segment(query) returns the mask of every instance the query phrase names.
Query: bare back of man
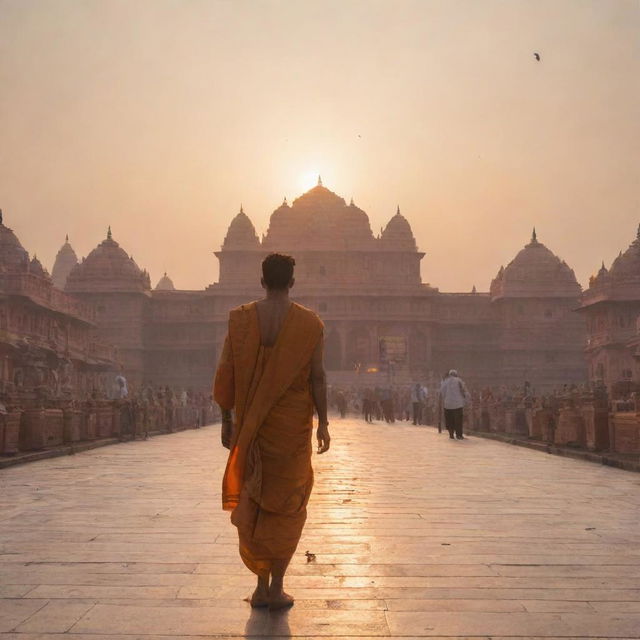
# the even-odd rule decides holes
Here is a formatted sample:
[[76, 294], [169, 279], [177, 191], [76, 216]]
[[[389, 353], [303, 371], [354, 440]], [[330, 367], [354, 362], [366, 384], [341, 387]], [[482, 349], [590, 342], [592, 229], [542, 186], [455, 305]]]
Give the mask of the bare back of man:
[[278, 336], [285, 321], [292, 304], [287, 294], [263, 298], [256, 303], [260, 329], [261, 343], [264, 347], [273, 347], [277, 340]]

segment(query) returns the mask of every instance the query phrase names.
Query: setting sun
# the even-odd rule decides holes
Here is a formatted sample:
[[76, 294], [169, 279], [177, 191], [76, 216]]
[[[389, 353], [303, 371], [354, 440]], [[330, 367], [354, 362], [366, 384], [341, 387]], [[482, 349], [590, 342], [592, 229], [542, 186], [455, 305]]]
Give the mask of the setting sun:
[[310, 170], [304, 172], [299, 176], [297, 185], [301, 192], [305, 192], [309, 190], [318, 184], [321, 175], [318, 170]]

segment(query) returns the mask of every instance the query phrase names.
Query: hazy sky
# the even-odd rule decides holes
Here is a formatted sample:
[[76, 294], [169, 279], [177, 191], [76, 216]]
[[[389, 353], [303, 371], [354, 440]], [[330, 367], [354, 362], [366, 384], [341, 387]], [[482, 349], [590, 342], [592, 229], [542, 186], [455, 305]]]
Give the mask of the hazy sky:
[[67, 232], [78, 255], [85, 255], [103, 238], [110, 223], [116, 239], [156, 281], [166, 268], [178, 288], [200, 288], [217, 279], [216, 251], [241, 202], [260, 234], [267, 229], [269, 216], [286, 195], [290, 200], [310, 187], [320, 172], [325, 185], [366, 210], [376, 234], [400, 205], [424, 251], [423, 280], [446, 291], [486, 290], [500, 265], [509, 261], [528, 239], [534, 224], [543, 243], [573, 266], [583, 286], [603, 258], [607, 264], [634, 238], [640, 215], [640, 3], [635, 0], [318, 0], [260, 1], [226, 0], [0, 0], [0, 207], [25, 246], [49, 267]]

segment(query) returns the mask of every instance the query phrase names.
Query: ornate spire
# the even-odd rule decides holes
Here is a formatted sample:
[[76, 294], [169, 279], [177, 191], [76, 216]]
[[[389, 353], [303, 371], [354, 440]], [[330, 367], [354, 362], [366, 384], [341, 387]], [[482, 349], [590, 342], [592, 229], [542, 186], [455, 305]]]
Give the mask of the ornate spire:
[[[637, 239], [640, 240], [640, 224], [639, 224], [637, 232]], [[0, 222], [1, 224], [1, 220], [0, 218]]]
[[398, 204], [397, 207], [396, 215], [401, 215], [400, 210], [400, 208]]
[[244, 214], [243, 206], [241, 202], [240, 209], [240, 214]]
[[0, 225], [3, 225], [3, 218], [2, 209], [0, 209]]
[[286, 195], [283, 200], [283, 206], [287, 206], [288, 205]]
[[110, 225], [109, 225], [107, 234], [107, 238], [108, 240], [112, 240], [112, 233]]
[[354, 201], [353, 197], [351, 197], [350, 202], [350, 206], [354, 206]]
[[478, 293], [477, 292], [477, 290], [475, 285], [473, 285], [471, 293], [474, 294]]
[[534, 227], [533, 229], [531, 241], [533, 243], [537, 243], [537, 237], [536, 228]]
[[317, 186], [323, 186], [322, 180], [320, 174], [318, 177], [318, 181]]
[[65, 241], [67, 243], [69, 243], [69, 238], [68, 234], [66, 234]]

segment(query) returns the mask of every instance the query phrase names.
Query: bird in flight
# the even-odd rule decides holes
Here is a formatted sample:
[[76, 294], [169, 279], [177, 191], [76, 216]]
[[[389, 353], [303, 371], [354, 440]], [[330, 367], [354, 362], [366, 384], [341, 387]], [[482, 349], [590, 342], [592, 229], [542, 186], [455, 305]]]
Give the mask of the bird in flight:
[[534, 56], [537, 61], [541, 61], [541, 58], [539, 53], [535, 52], [534, 51]]

